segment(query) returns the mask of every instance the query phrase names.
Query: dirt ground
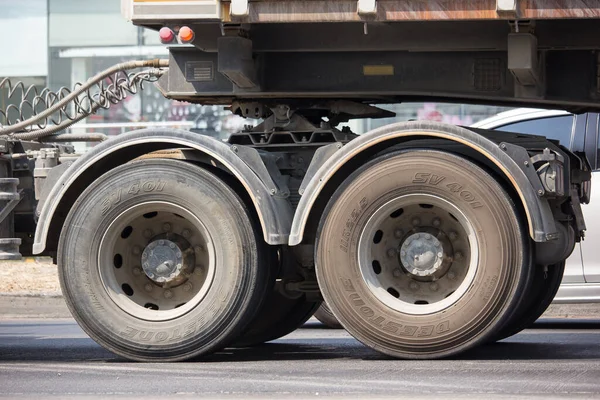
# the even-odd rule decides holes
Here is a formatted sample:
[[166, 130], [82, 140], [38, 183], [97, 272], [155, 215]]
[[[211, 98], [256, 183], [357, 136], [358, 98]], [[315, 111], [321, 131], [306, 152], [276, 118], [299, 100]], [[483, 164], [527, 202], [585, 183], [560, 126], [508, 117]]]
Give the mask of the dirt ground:
[[0, 261], [0, 293], [4, 294], [21, 295], [57, 295], [61, 293], [58, 279], [57, 268], [49, 258], [28, 258], [23, 261]]

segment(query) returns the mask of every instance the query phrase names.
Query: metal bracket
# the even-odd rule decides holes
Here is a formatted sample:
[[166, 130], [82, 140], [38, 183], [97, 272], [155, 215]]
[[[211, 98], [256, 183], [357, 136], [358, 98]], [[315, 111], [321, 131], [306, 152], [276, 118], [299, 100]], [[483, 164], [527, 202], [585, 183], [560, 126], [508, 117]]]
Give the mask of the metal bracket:
[[377, 13], [377, 0], [358, 0], [357, 11], [359, 15], [373, 15]]
[[507, 15], [512, 17], [516, 19], [518, 16], [519, 9], [518, 4], [518, 0], [496, 0], [496, 12], [500, 15]]
[[539, 197], [543, 196], [546, 192], [541, 182], [528, 153], [524, 148], [510, 143], [503, 142], [498, 146], [507, 153], [508, 156], [514, 160], [519, 167], [525, 174], [538, 195]]
[[23, 191], [23, 189], [19, 189], [17, 193], [18, 198], [17, 196], [8, 202], [0, 212], [0, 222], [4, 221], [5, 218], [9, 215], [22, 199]]
[[299, 188], [299, 194], [303, 195], [306, 188], [310, 182], [317, 172], [326, 161], [335, 153], [343, 147], [342, 143], [333, 143], [328, 145], [320, 147], [317, 149], [308, 168], [304, 178]]
[[274, 177], [278, 178], [282, 176], [277, 168], [273, 168], [274, 164], [274, 160], [267, 159], [266, 161], [271, 168], [269, 169], [265, 163], [265, 159], [261, 155], [256, 149], [250, 147], [233, 145], [231, 149], [245, 164], [249, 166], [265, 186], [272, 196], [284, 197], [285, 198], [289, 196], [289, 189], [283, 180], [284, 179], [274, 179]]
[[249, 15], [249, 11], [248, 0], [231, 0], [230, 13], [231, 16], [242, 17]]

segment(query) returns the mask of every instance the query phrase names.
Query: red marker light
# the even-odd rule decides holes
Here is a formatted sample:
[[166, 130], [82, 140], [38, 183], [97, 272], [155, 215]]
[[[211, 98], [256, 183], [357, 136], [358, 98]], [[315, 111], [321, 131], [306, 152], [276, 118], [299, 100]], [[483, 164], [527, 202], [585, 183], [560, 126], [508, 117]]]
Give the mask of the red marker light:
[[160, 29], [159, 33], [160, 39], [163, 44], [167, 44], [172, 42], [174, 40], [175, 36], [174, 32], [169, 28], [168, 27], [164, 27]]
[[184, 26], [180, 28], [179, 33], [179, 38], [182, 43], [190, 43], [194, 38], [194, 33], [192, 29], [186, 26]]

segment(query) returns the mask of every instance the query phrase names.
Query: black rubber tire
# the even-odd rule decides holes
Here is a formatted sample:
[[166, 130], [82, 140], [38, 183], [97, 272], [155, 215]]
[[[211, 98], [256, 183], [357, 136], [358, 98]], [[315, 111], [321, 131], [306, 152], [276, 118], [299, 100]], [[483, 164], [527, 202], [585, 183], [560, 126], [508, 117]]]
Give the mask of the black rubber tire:
[[[143, 361], [177, 361], [208, 354], [220, 350], [238, 336], [253, 317], [266, 289], [267, 275], [264, 265], [265, 246], [251, 212], [232, 189], [211, 173], [201, 168], [182, 161], [162, 159], [151, 159], [132, 162], [118, 167], [101, 176], [81, 194], [66, 217], [58, 247], [58, 264], [61, 286], [68, 306], [74, 317], [87, 334], [102, 346], [126, 358]], [[185, 314], [169, 320], [154, 321], [144, 320], [124, 311], [108, 295], [100, 276], [98, 258], [99, 241], [111, 222], [126, 208], [149, 201], [169, 202], [187, 210], [202, 222], [212, 237], [216, 264], [213, 280], [204, 298]]]
[[[333, 195], [323, 215], [317, 232], [316, 257], [317, 277], [325, 300], [344, 328], [356, 338], [368, 346], [390, 356], [415, 359], [436, 358], [452, 356], [485, 342], [505, 321], [524, 289], [529, 261], [529, 240], [517, 216], [518, 212], [511, 198], [492, 176], [465, 158], [439, 151], [415, 150], [384, 155], [364, 165], [347, 178]], [[358, 260], [358, 240], [371, 215], [381, 206], [391, 200], [405, 194], [429, 194], [454, 204], [473, 226], [479, 249], [478, 267], [471, 285], [463, 295], [445, 309], [427, 314], [409, 314], [387, 306], [372, 293], [362, 276]]]
[[492, 341], [499, 341], [514, 335], [531, 326], [536, 320], [540, 318], [550, 305], [559, 289], [564, 274], [565, 262], [560, 263], [548, 266], [548, 272], [545, 274], [543, 266], [536, 266], [533, 281], [533, 285], [530, 291], [524, 294], [529, 300], [520, 313], [513, 319], [509, 320]]
[[285, 297], [275, 290], [269, 296], [267, 302], [261, 311], [250, 324], [248, 330], [238, 339], [233, 343], [232, 347], [250, 347], [259, 345], [274, 340], [278, 339], [291, 333], [304, 324], [315, 312], [320, 306], [320, 302], [307, 302], [304, 295], [298, 299], [290, 299]]
[[324, 301], [316, 312], [315, 311], [314, 317], [327, 327], [331, 329], [343, 329], [342, 326]]

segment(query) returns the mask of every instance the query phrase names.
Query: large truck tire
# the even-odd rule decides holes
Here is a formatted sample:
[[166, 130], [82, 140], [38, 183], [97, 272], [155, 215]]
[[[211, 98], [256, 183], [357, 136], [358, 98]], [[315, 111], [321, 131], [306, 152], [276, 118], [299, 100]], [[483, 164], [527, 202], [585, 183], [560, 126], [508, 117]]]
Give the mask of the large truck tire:
[[492, 176], [465, 158], [439, 151], [415, 150], [381, 156], [361, 167], [342, 183], [329, 202], [323, 214], [317, 234], [316, 255], [317, 278], [325, 300], [342, 325], [355, 337], [368, 346], [391, 356], [406, 358], [437, 358], [455, 355], [485, 341], [502, 326], [524, 288], [530, 260], [530, 242], [518, 216], [519, 212], [510, 197]]
[[274, 290], [268, 298], [267, 302], [261, 311], [255, 318], [249, 326], [248, 330], [237, 340], [233, 344], [234, 347], [251, 347], [281, 338], [291, 333], [304, 324], [315, 312], [320, 306], [319, 302], [307, 302], [304, 295], [297, 299], [290, 299], [283, 296], [278, 291]]
[[333, 329], [342, 329], [342, 326], [324, 301], [316, 312], [315, 311], [314, 317], [318, 320], [324, 325], [328, 328]]
[[560, 263], [548, 266], [547, 271], [541, 266], [535, 266], [532, 289], [523, 296], [529, 300], [518, 314], [511, 318], [499, 332], [491, 341], [499, 341], [514, 335], [531, 326], [535, 321], [541, 317], [551, 304], [560, 287], [564, 273], [565, 265], [565, 261]]
[[253, 317], [266, 289], [265, 249], [251, 213], [234, 191], [211, 173], [199, 167], [177, 160], [155, 159], [137, 161], [120, 166], [103, 175], [85, 190], [70, 210], [63, 227], [58, 249], [58, 262], [61, 285], [68, 305], [74, 317], [87, 334], [104, 347], [126, 358], [144, 361], [172, 361], [183, 360], [220, 350], [237, 337]]

